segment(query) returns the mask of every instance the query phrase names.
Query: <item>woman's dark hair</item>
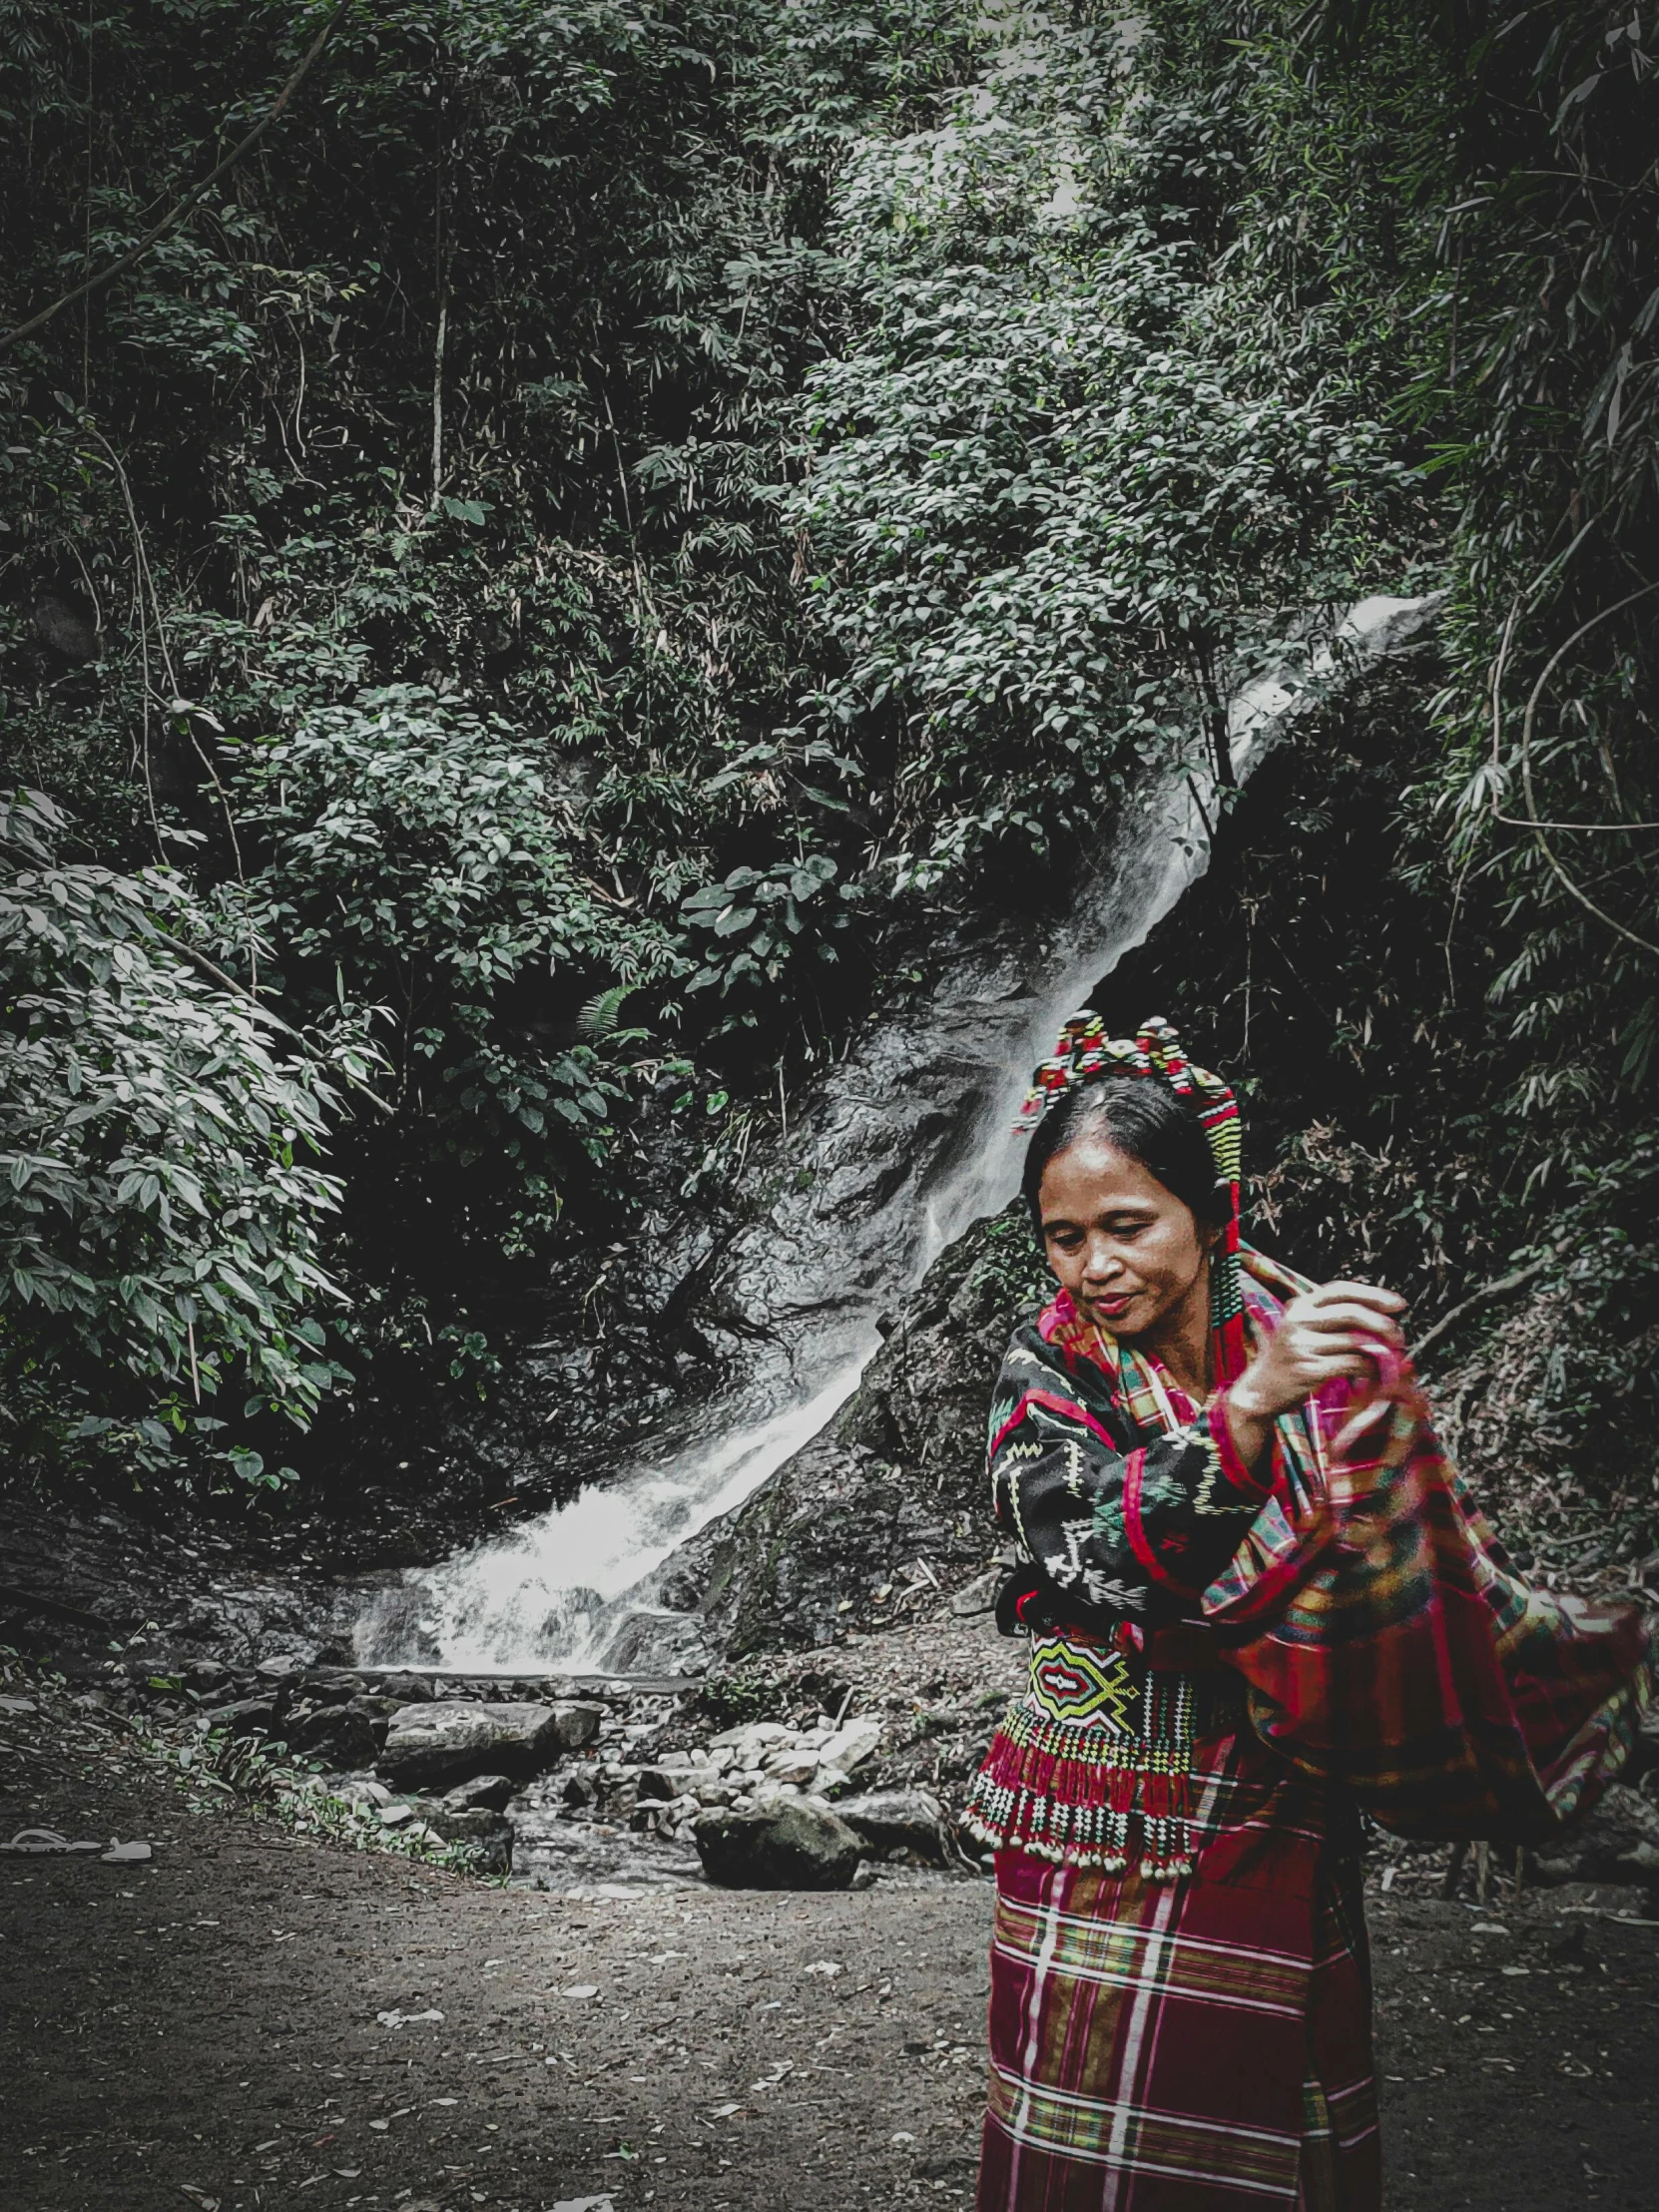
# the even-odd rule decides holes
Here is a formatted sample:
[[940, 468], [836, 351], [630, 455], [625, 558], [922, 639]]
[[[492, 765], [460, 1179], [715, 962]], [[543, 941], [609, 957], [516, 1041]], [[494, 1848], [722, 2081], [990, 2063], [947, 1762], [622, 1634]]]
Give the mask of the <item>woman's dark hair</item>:
[[1228, 1184], [1220, 1179], [1202, 1124], [1193, 1109], [1160, 1081], [1135, 1076], [1114, 1076], [1072, 1088], [1050, 1108], [1029, 1139], [1020, 1187], [1038, 1239], [1042, 1238], [1040, 1187], [1047, 1165], [1089, 1129], [1098, 1128], [1118, 1151], [1134, 1160], [1194, 1213], [1199, 1221], [1215, 1228], [1225, 1227], [1232, 1213]]

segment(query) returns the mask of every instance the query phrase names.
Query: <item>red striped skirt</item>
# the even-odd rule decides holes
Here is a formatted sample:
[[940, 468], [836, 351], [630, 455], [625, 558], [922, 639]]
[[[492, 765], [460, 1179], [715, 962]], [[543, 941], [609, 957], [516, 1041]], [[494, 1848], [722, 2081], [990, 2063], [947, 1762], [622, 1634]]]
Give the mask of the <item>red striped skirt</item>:
[[1241, 1733], [1196, 1744], [1193, 1783], [1202, 1843], [1196, 1874], [1167, 1882], [1055, 1864], [1012, 1849], [998, 1853], [990, 2002], [991, 2075], [976, 2212], [1381, 2212], [1381, 2181], [1366, 1946], [1356, 1860], [1333, 1846], [1331, 1797]]

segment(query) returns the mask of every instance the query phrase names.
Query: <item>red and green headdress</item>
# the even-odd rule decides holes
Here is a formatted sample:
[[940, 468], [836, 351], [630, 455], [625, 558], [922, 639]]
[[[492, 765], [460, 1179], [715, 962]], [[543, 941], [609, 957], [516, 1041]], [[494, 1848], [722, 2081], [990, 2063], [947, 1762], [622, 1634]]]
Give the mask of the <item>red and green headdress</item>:
[[1218, 1341], [1217, 1378], [1221, 1382], [1235, 1378], [1245, 1364], [1244, 1308], [1239, 1265], [1242, 1146], [1239, 1111], [1233, 1091], [1219, 1076], [1188, 1061], [1171, 1023], [1159, 1016], [1146, 1019], [1134, 1040], [1110, 1038], [1100, 1017], [1087, 1008], [1067, 1020], [1052, 1055], [1036, 1069], [1032, 1086], [1016, 1118], [1015, 1130], [1030, 1134], [1059, 1099], [1080, 1086], [1114, 1077], [1149, 1078], [1163, 1083], [1192, 1108], [1202, 1125], [1220, 1182], [1228, 1188], [1229, 1208], [1222, 1246], [1212, 1259], [1212, 1318]]

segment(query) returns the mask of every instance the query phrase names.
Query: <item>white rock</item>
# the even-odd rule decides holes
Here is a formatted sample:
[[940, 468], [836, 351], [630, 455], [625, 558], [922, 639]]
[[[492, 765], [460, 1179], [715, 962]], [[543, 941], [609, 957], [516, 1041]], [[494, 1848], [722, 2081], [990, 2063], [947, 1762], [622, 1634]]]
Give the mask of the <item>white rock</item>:
[[870, 1756], [880, 1743], [882, 1731], [880, 1723], [871, 1718], [864, 1717], [849, 1722], [821, 1747], [819, 1755], [821, 1764], [837, 1768], [844, 1774]]
[[754, 1802], [757, 1808], [764, 1809], [787, 1800], [800, 1800], [804, 1794], [798, 1785], [769, 1778], [753, 1791]]
[[729, 1729], [712, 1739], [711, 1748], [731, 1747], [742, 1753], [757, 1753], [764, 1748], [772, 1748], [786, 1741], [794, 1741], [795, 1732], [783, 1724], [774, 1722], [754, 1722]]
[[767, 1772], [770, 1777], [779, 1781], [803, 1784], [813, 1780], [819, 1769], [819, 1760], [815, 1753], [804, 1748], [784, 1750], [774, 1754], [767, 1762]]

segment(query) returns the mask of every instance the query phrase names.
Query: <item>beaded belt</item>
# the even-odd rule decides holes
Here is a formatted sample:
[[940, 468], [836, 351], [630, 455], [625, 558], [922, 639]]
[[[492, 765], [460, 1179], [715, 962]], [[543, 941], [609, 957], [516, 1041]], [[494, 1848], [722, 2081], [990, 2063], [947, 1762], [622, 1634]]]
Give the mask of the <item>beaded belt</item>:
[[1045, 1859], [1117, 1873], [1135, 1866], [1148, 1879], [1169, 1879], [1193, 1872], [1190, 1789], [1195, 1723], [1211, 1723], [1220, 1697], [1185, 1674], [1145, 1667], [1117, 1648], [1076, 1633], [1039, 1635], [1033, 1640], [1028, 1690], [1007, 1712], [975, 1781], [964, 1820], [971, 1832], [994, 1849], [1015, 1848]]

